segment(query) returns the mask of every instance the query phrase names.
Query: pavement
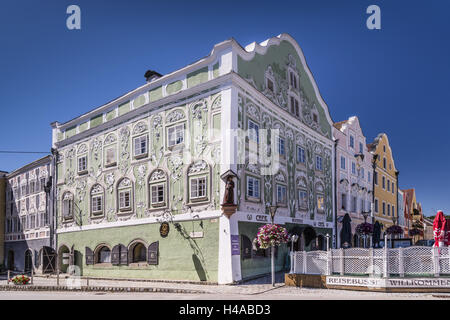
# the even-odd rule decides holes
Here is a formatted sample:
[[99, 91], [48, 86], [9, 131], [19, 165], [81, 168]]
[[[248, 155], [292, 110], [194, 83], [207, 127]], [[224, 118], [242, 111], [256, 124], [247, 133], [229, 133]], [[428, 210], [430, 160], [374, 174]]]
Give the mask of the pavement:
[[0, 300], [17, 299], [136, 299], [166, 299], [213, 300], [217, 299], [224, 300], [234, 299], [239, 300], [280, 300], [369, 300], [427, 300], [432, 299], [443, 300], [450, 299], [450, 295], [426, 293], [388, 293], [325, 289], [303, 288], [284, 286], [284, 272], [276, 273], [276, 282], [275, 287], [272, 286], [270, 276], [267, 276], [233, 285], [202, 284], [196, 283], [152, 281], [93, 279], [81, 278], [79, 284], [61, 276], [59, 286], [57, 286], [56, 277], [45, 277], [35, 276], [32, 285], [22, 286], [17, 286], [0, 279]]

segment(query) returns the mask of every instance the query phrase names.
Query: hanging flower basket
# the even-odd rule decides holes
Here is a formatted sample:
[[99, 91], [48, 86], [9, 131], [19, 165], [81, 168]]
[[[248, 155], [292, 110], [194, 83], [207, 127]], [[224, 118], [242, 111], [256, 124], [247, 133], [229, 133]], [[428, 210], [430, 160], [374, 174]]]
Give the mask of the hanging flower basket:
[[403, 234], [403, 230], [400, 226], [396, 225], [394, 225], [390, 226], [390, 227], [386, 229], [386, 233], [391, 235], [402, 234]]
[[278, 246], [283, 243], [287, 243], [289, 240], [288, 234], [286, 229], [276, 224], [267, 224], [262, 226], [258, 229], [257, 238], [257, 243], [261, 249], [266, 249], [272, 246]]
[[356, 229], [356, 233], [360, 235], [369, 235], [373, 233], [373, 224], [369, 223], [365, 222], [367, 223], [362, 223], [357, 226]]
[[25, 285], [29, 283], [30, 279], [28, 276], [22, 275], [18, 275], [11, 279], [11, 281], [16, 285]]

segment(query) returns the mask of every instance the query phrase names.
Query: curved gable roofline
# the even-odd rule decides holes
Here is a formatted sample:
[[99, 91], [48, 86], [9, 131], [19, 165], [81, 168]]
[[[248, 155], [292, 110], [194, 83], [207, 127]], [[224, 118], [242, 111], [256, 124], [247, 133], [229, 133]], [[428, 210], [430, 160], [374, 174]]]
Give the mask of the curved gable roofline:
[[330, 114], [329, 109], [327, 105], [323, 99], [318, 88], [317, 84], [307, 63], [305, 57], [301, 48], [297, 42], [293, 37], [286, 33], [283, 33], [275, 37], [270, 38], [258, 44], [259, 43], [254, 42], [248, 45], [244, 49], [239, 45], [240, 49], [238, 53], [244, 60], [252, 60], [256, 53], [263, 55], [267, 52], [268, 48], [274, 45], [279, 45], [283, 40], [287, 41], [293, 45], [296, 50], [299, 57], [307, 75], [308, 75], [314, 89], [315, 94], [318, 100], [325, 112], [326, 117], [330, 125], [333, 126], [333, 121]]
[[385, 133], [379, 133], [372, 144], [374, 149], [376, 149], [377, 148], [379, 143], [384, 136], [386, 140], [386, 143], [388, 149], [389, 149], [391, 156], [394, 171], [397, 171], [395, 164], [395, 162], [391, 147], [389, 141], [388, 135]]

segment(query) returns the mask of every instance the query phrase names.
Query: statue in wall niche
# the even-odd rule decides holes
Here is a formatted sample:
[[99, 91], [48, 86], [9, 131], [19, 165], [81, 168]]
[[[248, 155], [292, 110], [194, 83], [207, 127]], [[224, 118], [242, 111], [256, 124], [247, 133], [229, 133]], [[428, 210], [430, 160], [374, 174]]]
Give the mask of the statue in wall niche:
[[234, 204], [234, 190], [235, 184], [234, 184], [232, 176], [228, 176], [226, 183], [225, 191], [224, 195], [223, 204]]

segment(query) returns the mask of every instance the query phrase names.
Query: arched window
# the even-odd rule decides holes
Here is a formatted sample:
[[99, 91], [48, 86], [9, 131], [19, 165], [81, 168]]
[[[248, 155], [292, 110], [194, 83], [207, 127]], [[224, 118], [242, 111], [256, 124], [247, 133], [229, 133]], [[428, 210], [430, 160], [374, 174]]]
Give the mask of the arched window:
[[325, 212], [324, 195], [324, 188], [322, 184], [321, 183], [317, 183], [316, 186], [316, 194], [317, 212], [319, 213], [323, 213]]
[[120, 212], [127, 212], [132, 210], [132, 194], [133, 188], [131, 180], [127, 178], [122, 178], [118, 184], [117, 196], [118, 202], [118, 208]]
[[281, 172], [277, 172], [279, 173], [275, 176], [276, 185], [275, 190], [276, 194], [276, 201], [277, 205], [284, 206], [288, 205], [287, 204], [287, 188], [285, 175]]
[[62, 209], [63, 220], [69, 220], [73, 219], [73, 202], [74, 198], [72, 193], [70, 192], [65, 192], [63, 195], [62, 200], [63, 204]]
[[101, 246], [97, 251], [97, 256], [96, 254], [97, 262], [98, 263], [111, 263], [111, 250], [106, 246]]
[[155, 169], [152, 173], [149, 178], [149, 206], [152, 208], [156, 208], [165, 207], [167, 204], [167, 177], [164, 171], [159, 169]]
[[307, 211], [308, 209], [308, 202], [307, 183], [307, 179], [303, 176], [298, 178], [297, 182], [298, 192], [298, 207], [300, 211]]
[[104, 195], [104, 191], [103, 187], [99, 184], [96, 184], [92, 187], [91, 192], [91, 214], [94, 216], [99, 216], [103, 215], [104, 201], [103, 203]]
[[147, 260], [147, 250], [145, 245], [141, 242], [135, 242], [130, 249], [131, 255], [131, 259], [130, 259], [132, 263], [146, 262]]
[[111, 167], [116, 166], [117, 162], [117, 138], [115, 134], [111, 133], [105, 138], [104, 145], [104, 166], [107, 167]]

